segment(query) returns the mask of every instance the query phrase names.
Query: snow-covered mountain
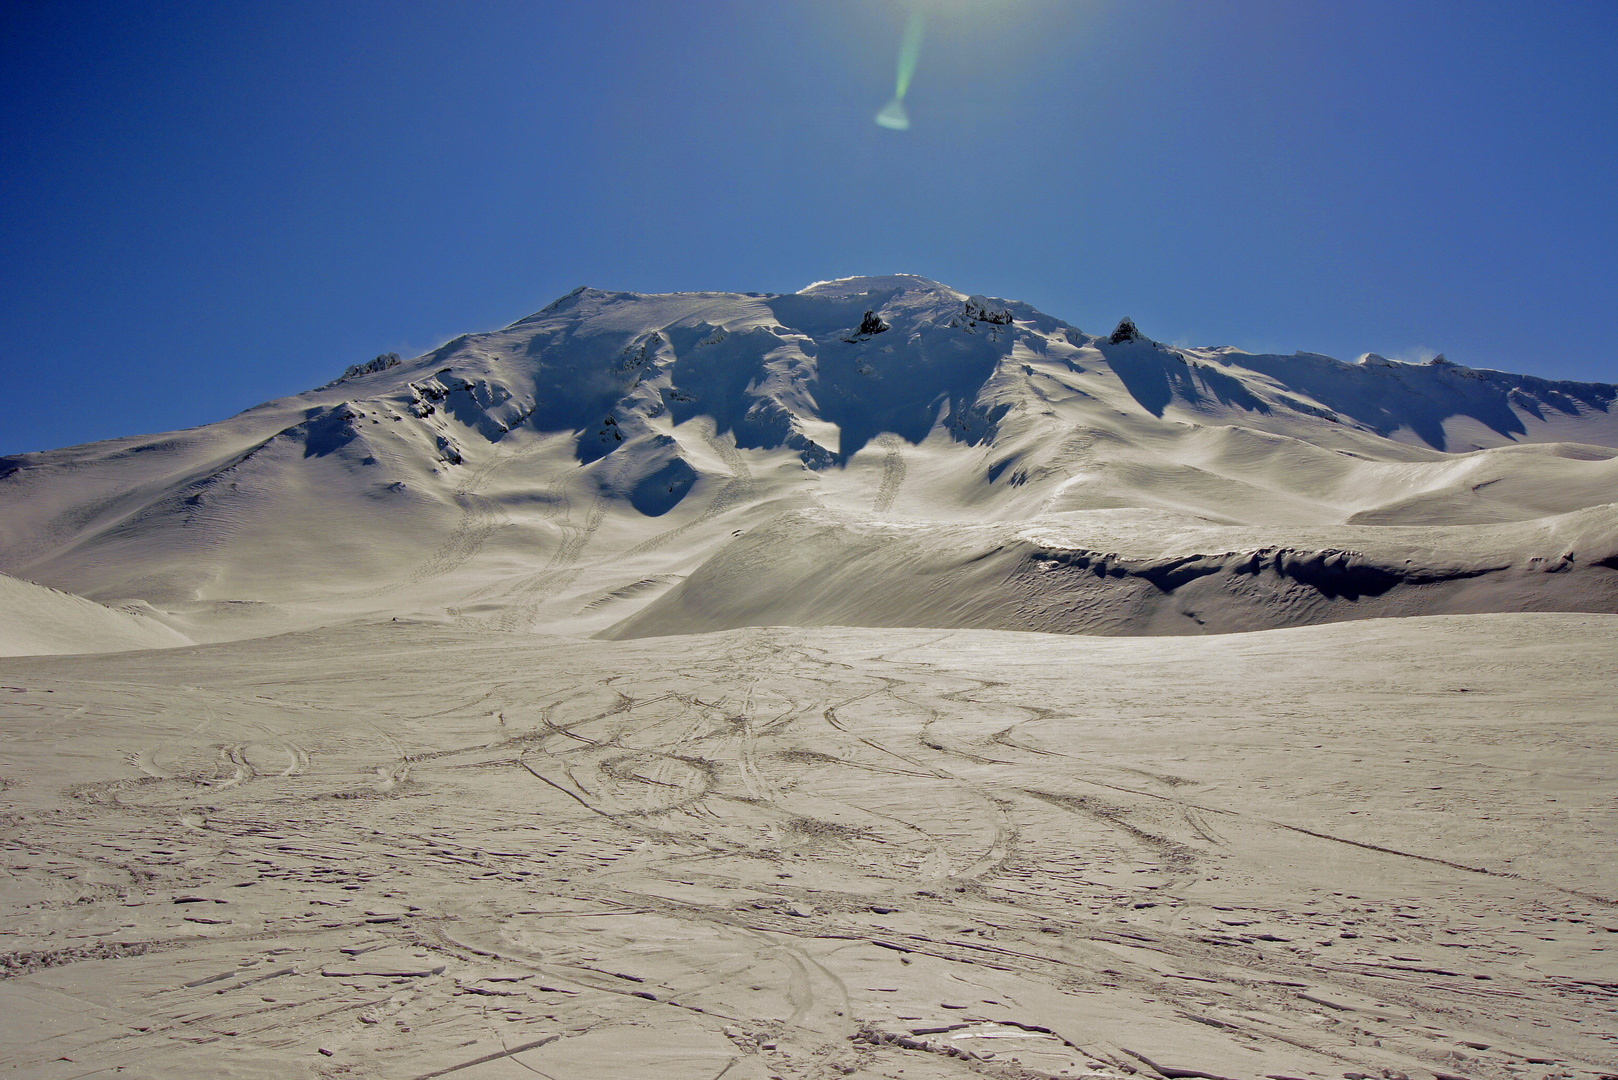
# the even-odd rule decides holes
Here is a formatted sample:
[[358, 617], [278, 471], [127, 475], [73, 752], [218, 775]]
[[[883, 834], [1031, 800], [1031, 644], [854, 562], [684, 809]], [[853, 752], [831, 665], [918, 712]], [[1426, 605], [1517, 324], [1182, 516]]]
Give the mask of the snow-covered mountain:
[[1190, 633], [1435, 611], [1618, 609], [1618, 388], [1430, 364], [1173, 347], [1151, 341], [1128, 321], [1097, 337], [1030, 308], [903, 275], [825, 281], [793, 294], [630, 294], [582, 288], [500, 331], [460, 337], [413, 361], [380, 356], [327, 385], [200, 428], [0, 459], [0, 570], [110, 605], [144, 602], [198, 641], [365, 617], [448, 617], [501, 627], [637, 635], [780, 623], [992, 627], [1110, 633]]

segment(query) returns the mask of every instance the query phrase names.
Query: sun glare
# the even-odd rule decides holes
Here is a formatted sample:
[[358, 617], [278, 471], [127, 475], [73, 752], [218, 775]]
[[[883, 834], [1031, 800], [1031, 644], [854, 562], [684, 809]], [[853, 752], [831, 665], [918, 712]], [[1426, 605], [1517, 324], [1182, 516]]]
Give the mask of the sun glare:
[[898, 55], [895, 93], [893, 98], [876, 116], [877, 125], [893, 130], [905, 130], [910, 126], [907, 112], [903, 103], [914, 75], [924, 31], [925, 21], [921, 9], [917, 7], [912, 9], [905, 28]]

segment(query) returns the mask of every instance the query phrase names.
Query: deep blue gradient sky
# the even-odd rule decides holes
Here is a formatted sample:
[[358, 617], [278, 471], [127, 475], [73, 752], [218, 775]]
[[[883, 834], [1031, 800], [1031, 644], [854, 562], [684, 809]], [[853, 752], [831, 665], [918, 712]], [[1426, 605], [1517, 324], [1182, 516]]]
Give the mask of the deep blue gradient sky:
[[0, 13], [0, 290], [0, 454], [204, 423], [323, 382], [384, 350], [415, 355], [458, 333], [505, 326], [580, 284], [625, 290], [795, 290], [818, 278], [903, 271], [1026, 302], [1096, 333], [1128, 314], [1159, 340], [1353, 357], [1365, 351], [1586, 380], [1618, 381], [1618, 64], [1618, 4], [1308, 0], [917, 0], [930, 14], [902, 133], [871, 122], [893, 91], [896, 50], [909, 5], [901, 0], [630, 0], [608, 3], [245, 0], [148, 4], [15, 0]]

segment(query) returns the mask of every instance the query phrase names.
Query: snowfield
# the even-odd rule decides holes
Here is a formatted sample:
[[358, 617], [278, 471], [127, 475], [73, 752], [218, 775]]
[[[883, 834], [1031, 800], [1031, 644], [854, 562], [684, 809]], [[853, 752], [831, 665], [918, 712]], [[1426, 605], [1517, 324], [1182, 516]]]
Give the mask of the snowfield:
[[1591, 1080], [1618, 1072], [1618, 389], [1464, 367], [1166, 346], [1132, 325], [1089, 334], [1026, 306], [902, 275], [820, 282], [796, 294], [633, 294], [581, 289], [500, 331], [461, 337], [422, 357], [357, 362], [330, 384], [201, 428], [0, 459], [0, 772], [7, 874], [0, 881], [0, 1063], [23, 1076], [506, 1077], [1167, 1077]]

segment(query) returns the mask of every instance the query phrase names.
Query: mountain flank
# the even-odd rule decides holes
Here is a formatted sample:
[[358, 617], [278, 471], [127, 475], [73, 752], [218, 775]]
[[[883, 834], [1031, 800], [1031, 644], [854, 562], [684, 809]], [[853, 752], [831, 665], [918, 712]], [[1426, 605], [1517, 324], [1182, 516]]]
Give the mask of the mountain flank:
[[581, 288], [500, 331], [462, 336], [414, 360], [390, 354], [352, 365], [334, 382], [203, 427], [0, 459], [0, 570], [107, 605], [148, 604], [185, 637], [212, 641], [360, 619], [431, 618], [519, 630], [658, 635], [759, 624], [962, 626], [1109, 634], [1208, 633], [1368, 617], [1470, 611], [1617, 611], [1618, 388], [1473, 369], [1438, 358], [1429, 365], [1162, 345], [1128, 320], [1098, 336], [1014, 301], [965, 294], [920, 277], [900, 275], [823, 281], [794, 294], [637, 294]]

